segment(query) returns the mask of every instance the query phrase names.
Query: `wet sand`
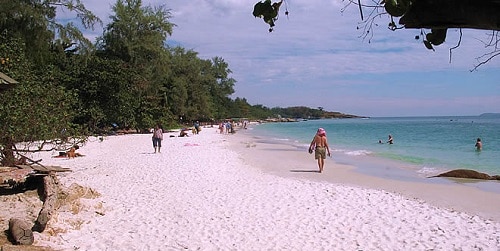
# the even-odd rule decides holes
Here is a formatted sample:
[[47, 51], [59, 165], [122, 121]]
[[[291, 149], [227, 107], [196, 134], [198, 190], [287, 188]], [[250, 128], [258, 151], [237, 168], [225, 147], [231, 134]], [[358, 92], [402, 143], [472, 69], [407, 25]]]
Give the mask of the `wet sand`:
[[233, 145], [249, 165], [258, 167], [266, 172], [283, 177], [303, 179], [382, 190], [404, 195], [405, 197], [423, 200], [434, 205], [463, 212], [467, 212], [500, 222], [500, 181], [482, 181], [462, 179], [438, 178], [427, 178], [420, 176], [409, 170], [394, 168], [390, 162], [384, 170], [384, 162], [372, 163], [379, 168], [368, 171], [369, 167], [360, 168], [355, 166], [338, 163], [335, 158], [336, 154], [332, 152], [333, 157], [325, 159], [325, 169], [323, 173], [318, 173], [319, 168], [313, 154], [309, 154], [304, 150], [286, 142], [273, 141], [257, 137], [249, 130], [240, 130], [237, 142]]

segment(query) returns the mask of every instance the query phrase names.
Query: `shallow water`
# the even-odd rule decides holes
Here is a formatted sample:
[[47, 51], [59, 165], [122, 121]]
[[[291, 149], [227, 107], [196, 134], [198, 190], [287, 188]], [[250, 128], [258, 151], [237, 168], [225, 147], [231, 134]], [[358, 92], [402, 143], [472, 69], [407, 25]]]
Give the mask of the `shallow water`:
[[[453, 169], [471, 169], [493, 175], [500, 175], [500, 118], [486, 118], [478, 116], [469, 116], [465, 117], [413, 117], [391, 118], [349, 119], [335, 119], [315, 120], [287, 123], [266, 123], [254, 127], [251, 133], [269, 140], [295, 145], [299, 148], [306, 150], [318, 127], [326, 129], [329, 143], [334, 153], [336, 160], [344, 163], [362, 167], [366, 173], [375, 170], [374, 165], [390, 166], [396, 165], [412, 171], [421, 176], [432, 176]], [[474, 146], [477, 138], [481, 138], [483, 143], [483, 151], [476, 151]], [[394, 137], [394, 144], [390, 145], [386, 143], [389, 133]]]

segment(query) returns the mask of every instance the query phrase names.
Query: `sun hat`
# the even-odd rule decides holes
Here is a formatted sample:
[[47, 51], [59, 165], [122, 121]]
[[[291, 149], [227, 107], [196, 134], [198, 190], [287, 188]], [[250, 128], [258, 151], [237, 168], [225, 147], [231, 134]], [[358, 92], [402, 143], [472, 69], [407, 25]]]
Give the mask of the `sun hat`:
[[326, 132], [323, 128], [319, 128], [317, 131], [317, 135], [320, 136], [326, 136]]

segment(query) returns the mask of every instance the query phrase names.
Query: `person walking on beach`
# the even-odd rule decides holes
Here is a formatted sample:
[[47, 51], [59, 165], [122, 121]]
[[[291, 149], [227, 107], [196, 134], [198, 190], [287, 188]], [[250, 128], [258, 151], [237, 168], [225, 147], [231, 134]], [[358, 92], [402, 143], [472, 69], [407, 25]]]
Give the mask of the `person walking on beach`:
[[480, 138], [477, 138], [475, 146], [477, 151], [481, 151], [482, 149], [482, 143]]
[[232, 122], [228, 121], [225, 123], [225, 127], [226, 131], [225, 134], [229, 134], [231, 130], [231, 123]]
[[199, 121], [196, 121], [194, 124], [195, 134], [199, 134], [200, 130], [200, 126]]
[[219, 125], [219, 130], [220, 134], [223, 134], [224, 132], [225, 127], [225, 123], [224, 122], [220, 122]]
[[324, 160], [326, 159], [326, 155], [331, 156], [329, 146], [327, 141], [326, 132], [323, 128], [319, 128], [312, 141], [309, 148], [309, 152], [312, 153], [313, 149], [315, 149], [315, 158], [318, 162], [319, 171], [321, 174], [324, 168]]
[[163, 131], [160, 126], [161, 125], [157, 125], [153, 131], [152, 142], [153, 142], [154, 152], [155, 154], [158, 150], [158, 153], [160, 153], [161, 146], [161, 142], [163, 139]]

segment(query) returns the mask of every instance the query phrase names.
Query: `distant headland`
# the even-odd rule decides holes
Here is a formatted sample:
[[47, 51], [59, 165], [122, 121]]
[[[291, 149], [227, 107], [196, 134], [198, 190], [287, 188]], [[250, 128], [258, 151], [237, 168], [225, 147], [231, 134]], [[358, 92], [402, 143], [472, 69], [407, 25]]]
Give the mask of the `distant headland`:
[[302, 106], [296, 106], [294, 107], [290, 107], [284, 108], [276, 107], [271, 109], [274, 116], [266, 118], [266, 121], [273, 122], [294, 122], [307, 120], [324, 119], [335, 119], [358, 118], [370, 118], [368, 117], [349, 114], [333, 111], [327, 111], [322, 108], [323, 107], [313, 108]]
[[484, 114], [480, 114], [479, 117], [494, 118], [500, 118], [500, 113], [482, 113]]

